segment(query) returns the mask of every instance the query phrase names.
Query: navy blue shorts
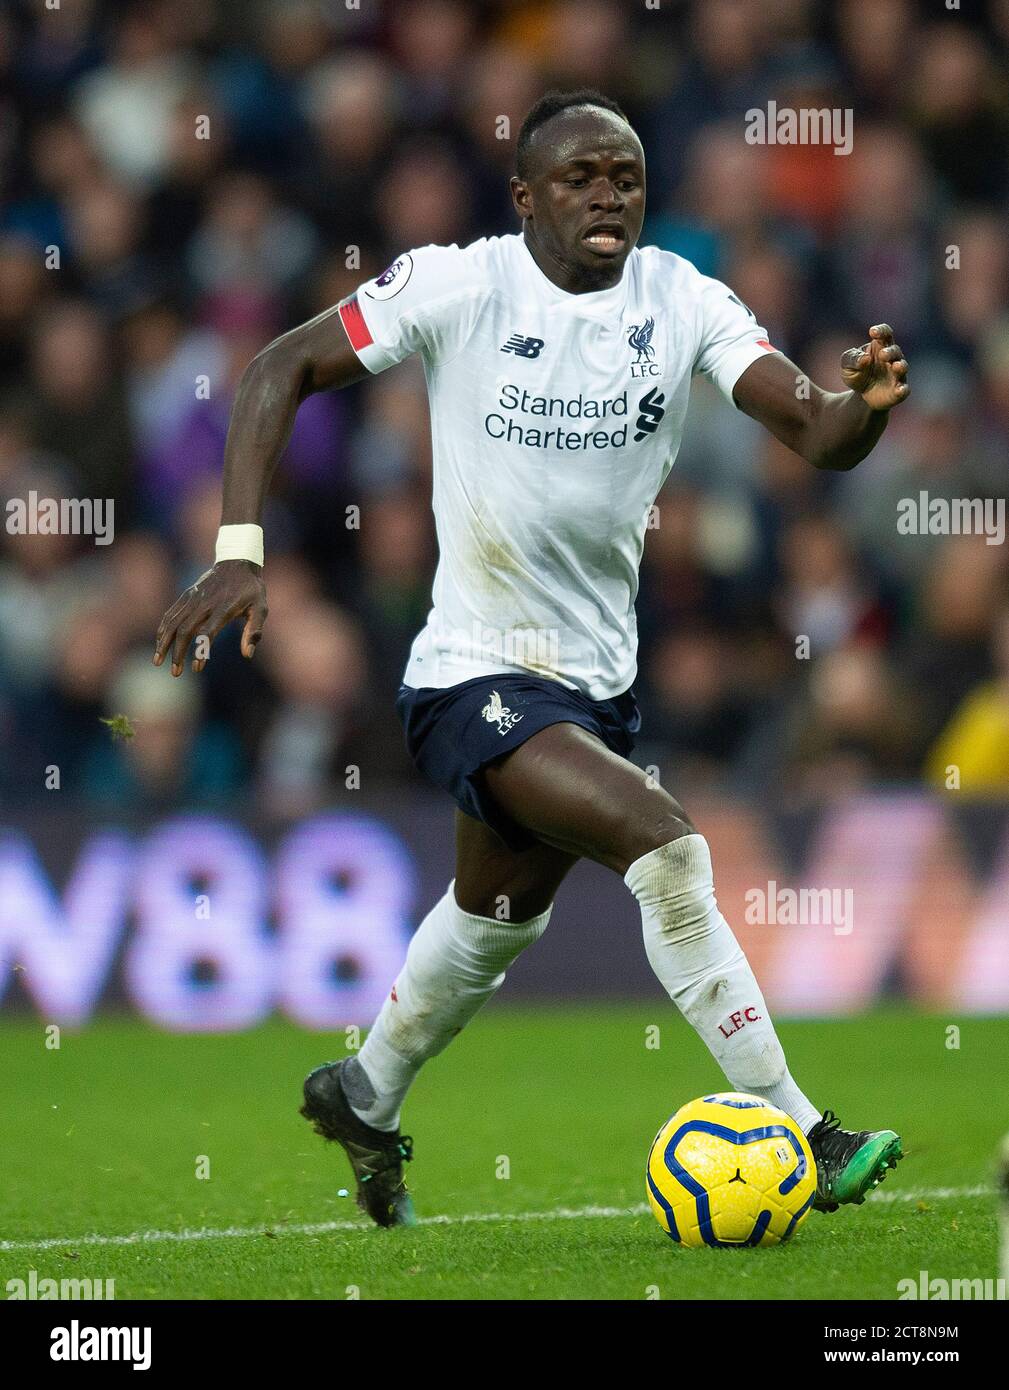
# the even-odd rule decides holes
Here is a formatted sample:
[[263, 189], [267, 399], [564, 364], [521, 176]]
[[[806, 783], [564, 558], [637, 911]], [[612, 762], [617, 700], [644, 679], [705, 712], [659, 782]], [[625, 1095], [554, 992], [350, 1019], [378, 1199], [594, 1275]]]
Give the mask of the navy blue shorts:
[[610, 750], [628, 758], [642, 720], [632, 689], [608, 700], [595, 701], [554, 681], [531, 676], [500, 674], [473, 679], [445, 689], [400, 687], [396, 703], [411, 757], [426, 779], [449, 793], [463, 812], [491, 827], [511, 850], [520, 851], [533, 846], [538, 840], [497, 806], [483, 784], [481, 770], [547, 726], [563, 722], [575, 723], [599, 737]]

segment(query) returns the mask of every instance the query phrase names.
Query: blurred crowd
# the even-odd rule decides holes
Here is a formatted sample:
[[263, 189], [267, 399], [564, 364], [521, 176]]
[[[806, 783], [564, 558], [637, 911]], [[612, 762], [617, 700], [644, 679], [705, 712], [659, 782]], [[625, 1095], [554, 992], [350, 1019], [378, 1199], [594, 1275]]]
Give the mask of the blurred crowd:
[[[201, 677], [173, 681], [149, 662], [162, 609], [210, 563], [219, 515], [221, 457], [233, 392], [246, 363], [270, 338], [336, 302], [406, 248], [516, 230], [507, 187], [521, 115], [547, 86], [597, 85], [622, 103], [642, 136], [650, 169], [645, 237], [728, 282], [782, 348], [827, 389], [840, 389], [839, 355], [888, 320], [911, 363], [912, 393], [870, 459], [848, 475], [819, 474], [698, 382], [683, 447], [648, 536], [639, 602], [642, 756], [684, 795], [715, 788], [784, 797], [877, 783], [930, 781], [971, 791], [1009, 790], [1009, 591], [1004, 537], [899, 534], [900, 498], [1005, 498], [1009, 447], [1009, 0], [991, 0], [981, 18], [910, 0], [664, 0], [655, 8], [627, 0], [115, 0], [16, 0], [0, 12], [0, 495], [115, 498], [115, 543], [70, 535], [0, 535], [0, 795], [42, 798], [54, 767], [63, 790], [97, 808], [241, 803], [292, 814], [324, 803], [352, 779], [411, 778], [392, 704], [408, 647], [427, 612], [435, 555], [424, 378], [417, 362], [302, 406], [267, 509], [269, 621], [256, 661], [246, 664], [229, 634]], [[745, 112], [778, 105], [852, 108], [855, 145], [847, 158], [826, 147], [747, 144]], [[100, 719], [124, 712], [138, 736], [116, 742]]]

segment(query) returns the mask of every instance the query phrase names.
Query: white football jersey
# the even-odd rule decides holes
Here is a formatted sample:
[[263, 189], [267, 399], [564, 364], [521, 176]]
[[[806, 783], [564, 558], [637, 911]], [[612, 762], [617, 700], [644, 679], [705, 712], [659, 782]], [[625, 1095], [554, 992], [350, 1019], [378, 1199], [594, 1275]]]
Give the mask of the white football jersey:
[[429, 394], [433, 447], [433, 504], [439, 549], [431, 612], [411, 651], [403, 681], [413, 688], [444, 688], [482, 675], [515, 672], [556, 679], [598, 701], [627, 691], [636, 674], [635, 596], [649, 510], [678, 453], [692, 374], [703, 371], [728, 397], [743, 370], [772, 347], [751, 313], [726, 287], [675, 255], [650, 246], [630, 252], [620, 282], [611, 289], [574, 295], [559, 288], [539, 270], [520, 234], [455, 246], [427, 246], [405, 254], [338, 307], [349, 338], [366, 369], [376, 374], [416, 352], [423, 360]]

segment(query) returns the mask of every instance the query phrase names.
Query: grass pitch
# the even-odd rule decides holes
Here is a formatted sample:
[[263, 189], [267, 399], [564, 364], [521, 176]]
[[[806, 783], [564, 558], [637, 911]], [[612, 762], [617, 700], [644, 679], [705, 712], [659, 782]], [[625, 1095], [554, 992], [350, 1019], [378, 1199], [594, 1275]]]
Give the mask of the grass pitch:
[[[420, 1075], [404, 1117], [418, 1154], [408, 1173], [422, 1225], [387, 1233], [371, 1227], [339, 1189], [352, 1184], [341, 1152], [317, 1138], [297, 1113], [302, 1077], [314, 1064], [343, 1055], [344, 1038], [309, 1034], [280, 1021], [238, 1035], [168, 1036], [134, 1021], [105, 1019], [47, 1051], [42, 1023], [18, 1021], [1, 1026], [6, 1120], [0, 1130], [0, 1170], [3, 1174], [0, 1286], [13, 1277], [115, 1279], [116, 1298], [528, 1299], [895, 1299], [902, 1278], [992, 1278], [998, 1271], [992, 1153], [1009, 1123], [1001, 1080], [1009, 1044], [1009, 1019], [962, 1019], [958, 1049], [947, 1047], [949, 1020], [893, 1009], [846, 1021], [784, 1024], [780, 1030], [793, 1072], [818, 1104], [836, 1109], [846, 1127], [895, 1127], [909, 1155], [866, 1206], [810, 1216], [789, 1246], [743, 1251], [680, 1250], [662, 1233], [644, 1204], [643, 1166], [653, 1133], [683, 1101], [726, 1084], [692, 1032], [659, 999], [649, 1006], [516, 1009], [496, 1003]], [[661, 1047], [646, 1048], [646, 1028], [661, 1025]]]

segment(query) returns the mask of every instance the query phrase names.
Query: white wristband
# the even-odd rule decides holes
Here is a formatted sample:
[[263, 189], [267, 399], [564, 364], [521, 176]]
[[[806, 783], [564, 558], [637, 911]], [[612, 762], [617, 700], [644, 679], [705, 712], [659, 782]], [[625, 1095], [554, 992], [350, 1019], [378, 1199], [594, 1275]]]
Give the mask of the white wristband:
[[261, 567], [264, 565], [264, 537], [263, 528], [256, 524], [233, 524], [220, 526], [218, 533], [215, 554], [215, 563], [227, 560], [240, 559], [250, 561]]

